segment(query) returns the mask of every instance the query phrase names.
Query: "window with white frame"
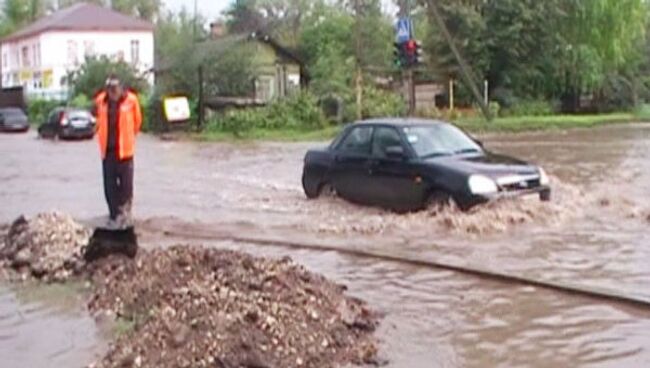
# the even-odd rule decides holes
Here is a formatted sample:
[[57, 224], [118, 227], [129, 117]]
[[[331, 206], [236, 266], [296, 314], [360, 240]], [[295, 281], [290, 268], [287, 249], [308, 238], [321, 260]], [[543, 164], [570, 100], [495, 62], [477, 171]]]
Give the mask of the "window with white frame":
[[33, 44], [32, 47], [32, 51], [31, 49], [32, 55], [33, 65], [36, 67], [40, 66], [39, 65], [39, 61], [37, 48], [38, 46], [37, 44]]
[[13, 67], [19, 67], [19, 52], [17, 48], [15, 48], [11, 55], [11, 64], [15, 66]]
[[71, 65], [78, 65], [79, 63], [78, 57], [77, 42], [73, 40], [68, 40], [67, 45], [67, 56], [68, 64]]
[[92, 40], [88, 40], [84, 41], [84, 55], [87, 57], [94, 56], [95, 52], [95, 42]]
[[25, 67], [30, 67], [31, 65], [30, 50], [28, 46], [23, 46], [21, 49], [22, 66]]
[[134, 64], [138, 64], [140, 61], [140, 45], [139, 40], [132, 40], [131, 43], [131, 63]]

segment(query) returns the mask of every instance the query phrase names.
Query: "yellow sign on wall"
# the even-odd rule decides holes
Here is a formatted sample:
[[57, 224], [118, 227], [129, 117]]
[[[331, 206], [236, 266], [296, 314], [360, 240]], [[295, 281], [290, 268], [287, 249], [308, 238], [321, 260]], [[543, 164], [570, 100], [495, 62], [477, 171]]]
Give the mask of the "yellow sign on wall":
[[19, 79], [20, 83], [25, 83], [23, 82], [31, 81], [33, 77], [33, 75], [32, 71], [28, 70], [21, 70], [19, 75]]
[[53, 70], [51, 69], [47, 69], [49, 70], [44, 70], [42, 74], [42, 82], [43, 88], [49, 88], [52, 86], [53, 82]]

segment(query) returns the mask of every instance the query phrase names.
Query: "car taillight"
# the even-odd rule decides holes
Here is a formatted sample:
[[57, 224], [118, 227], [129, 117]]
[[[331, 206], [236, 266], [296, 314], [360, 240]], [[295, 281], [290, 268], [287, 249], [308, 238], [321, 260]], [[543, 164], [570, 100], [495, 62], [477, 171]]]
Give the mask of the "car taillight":
[[65, 113], [66, 112], [61, 112], [59, 116], [59, 121], [60, 125], [64, 126], [68, 124], [68, 119]]

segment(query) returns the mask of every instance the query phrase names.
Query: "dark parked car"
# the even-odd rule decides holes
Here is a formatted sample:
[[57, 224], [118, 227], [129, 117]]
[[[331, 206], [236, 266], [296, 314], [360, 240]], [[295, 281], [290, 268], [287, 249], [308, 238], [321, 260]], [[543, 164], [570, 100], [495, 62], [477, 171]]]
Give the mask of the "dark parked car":
[[61, 107], [53, 110], [48, 116], [47, 120], [38, 128], [39, 136], [43, 138], [79, 139], [92, 138], [95, 132], [95, 118], [87, 110], [72, 108], [65, 108]]
[[0, 131], [15, 132], [24, 132], [29, 130], [29, 122], [27, 117], [23, 110], [19, 108], [10, 107], [8, 108], [0, 108]]
[[316, 198], [324, 191], [331, 191], [353, 202], [390, 208], [399, 211], [411, 211], [448, 203], [452, 200], [463, 210], [497, 198], [537, 193], [542, 201], [550, 200], [551, 191], [548, 177], [542, 168], [517, 159], [492, 153], [484, 149], [481, 143], [449, 123], [416, 119], [377, 119], [358, 122], [347, 126], [330, 146], [324, 149], [308, 151], [305, 157], [302, 181], [304, 191], [308, 198]]

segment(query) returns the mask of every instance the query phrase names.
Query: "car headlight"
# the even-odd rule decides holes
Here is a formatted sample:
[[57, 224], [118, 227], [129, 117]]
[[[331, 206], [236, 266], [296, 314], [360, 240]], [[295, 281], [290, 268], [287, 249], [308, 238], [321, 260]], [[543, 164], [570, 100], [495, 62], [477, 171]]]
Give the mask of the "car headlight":
[[539, 170], [540, 180], [540, 185], [545, 186], [550, 184], [550, 180], [545, 171], [542, 167], [539, 167], [538, 170]]
[[498, 187], [495, 181], [483, 175], [471, 175], [468, 180], [469, 188], [472, 194], [478, 195], [487, 194], [492, 194], [498, 192]]

